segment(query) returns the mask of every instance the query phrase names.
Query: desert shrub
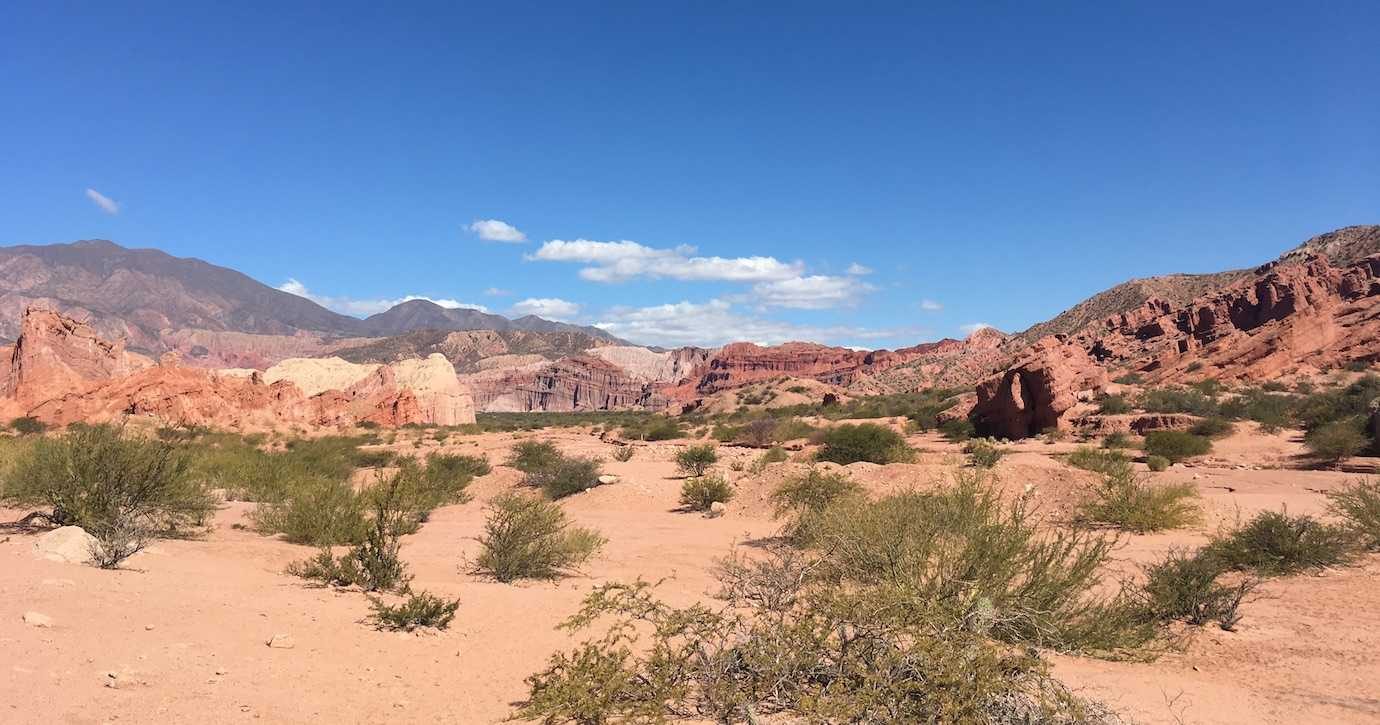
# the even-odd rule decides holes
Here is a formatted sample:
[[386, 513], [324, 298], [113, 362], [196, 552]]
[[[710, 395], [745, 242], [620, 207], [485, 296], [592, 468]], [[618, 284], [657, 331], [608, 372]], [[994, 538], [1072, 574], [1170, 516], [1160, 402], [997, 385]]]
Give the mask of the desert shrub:
[[1169, 430], [1153, 430], [1146, 434], [1143, 449], [1147, 454], [1160, 456], [1174, 463], [1208, 453], [1211, 449], [1211, 440], [1185, 431]]
[[428, 478], [454, 481], [453, 487], [462, 489], [475, 478], [489, 474], [492, 469], [487, 459], [481, 456], [432, 453], [426, 457], [425, 473]]
[[528, 474], [549, 467], [561, 459], [562, 455], [553, 443], [546, 441], [523, 440], [513, 446], [507, 465]]
[[1123, 469], [1130, 469], [1130, 460], [1123, 454], [1114, 450], [1101, 450], [1086, 446], [1081, 446], [1067, 456], [1067, 462], [1074, 467], [1106, 475], [1112, 474]]
[[361, 523], [360, 541], [341, 557], [335, 558], [325, 543], [317, 557], [288, 566], [289, 574], [335, 586], [358, 586], [365, 591], [395, 591], [407, 593], [411, 577], [399, 555], [401, 536], [413, 530], [420, 515], [419, 508], [430, 503], [417, 466], [406, 467], [384, 482], [377, 484], [355, 500], [367, 504], [371, 516]]
[[1123, 414], [1130, 413], [1133, 409], [1131, 403], [1124, 395], [1118, 394], [1110, 394], [1102, 397], [1099, 402], [1099, 413], [1104, 414]]
[[975, 434], [975, 426], [971, 421], [965, 418], [955, 418], [940, 423], [936, 426], [941, 435], [949, 440], [958, 442], [967, 440]]
[[1195, 435], [1211, 439], [1223, 438], [1230, 435], [1234, 429], [1234, 425], [1229, 421], [1221, 417], [1214, 416], [1202, 419], [1191, 428], [1189, 432]]
[[1143, 382], [1143, 377], [1138, 373], [1131, 372], [1133, 373], [1127, 373], [1113, 379], [1113, 382], [1124, 385], [1136, 385]]
[[1066, 439], [1067, 435], [1066, 431], [1057, 427], [1049, 427], [1041, 432], [1041, 436], [1046, 444], [1054, 444], [1062, 441]]
[[87, 531], [93, 538], [88, 550], [91, 563], [103, 569], [115, 569], [126, 559], [144, 549], [150, 541], [150, 530], [134, 521], [126, 519], [112, 522], [101, 522], [90, 525]]
[[1343, 388], [1318, 392], [1308, 395], [1298, 402], [1295, 413], [1297, 419], [1307, 431], [1312, 431], [1329, 423], [1368, 415], [1369, 403], [1380, 396], [1380, 376], [1366, 375]]
[[759, 474], [764, 471], [769, 464], [787, 461], [789, 457], [785, 449], [779, 446], [774, 446], [755, 459], [749, 467], [749, 471], [754, 474]]
[[816, 574], [847, 589], [901, 591], [906, 600], [952, 620], [973, 622], [993, 638], [1010, 643], [1024, 643], [1068, 649], [1105, 649], [1141, 644], [1153, 635], [1128, 601], [1094, 595], [1115, 539], [1083, 531], [1050, 531], [1038, 525], [1023, 500], [1004, 505], [986, 472], [959, 470], [953, 487], [933, 493], [907, 492], [872, 501], [848, 496], [826, 506], [811, 523], [809, 549], [817, 554]]
[[1341, 564], [1350, 558], [1356, 541], [1344, 526], [1326, 524], [1308, 515], [1290, 516], [1285, 512], [1263, 511], [1243, 525], [1216, 539], [1208, 546], [1208, 554], [1216, 558], [1227, 569], [1255, 572], [1264, 575], [1280, 575]]
[[625, 426], [621, 431], [624, 438], [650, 441], [659, 441], [683, 438], [685, 433], [681, 423], [671, 418], [658, 415], [642, 421], [636, 425]]
[[409, 596], [405, 601], [397, 605], [391, 605], [376, 597], [370, 597], [372, 613], [370, 619], [377, 629], [383, 630], [411, 632], [419, 628], [446, 629], [453, 620], [459, 605], [459, 600], [446, 600], [424, 591]]
[[598, 479], [601, 474], [598, 459], [579, 457], [562, 457], [543, 468], [528, 472], [525, 478], [526, 484], [540, 489], [548, 498], [555, 500], [591, 489], [599, 484]]
[[687, 478], [682, 486], [680, 498], [681, 505], [691, 511], [709, 511], [713, 503], [726, 503], [732, 499], [734, 494], [732, 485], [721, 476], [712, 475]]
[[9, 424], [10, 429], [21, 435], [34, 435], [44, 433], [47, 429], [47, 425], [35, 418], [28, 416], [21, 416], [11, 420]]
[[1240, 607], [1259, 582], [1252, 578], [1244, 578], [1234, 585], [1222, 584], [1221, 579], [1224, 569], [1216, 558], [1201, 552], [1191, 554], [1174, 548], [1160, 561], [1145, 567], [1146, 582], [1141, 587], [1142, 600], [1148, 617], [1158, 621], [1181, 621], [1200, 626], [1216, 620], [1222, 629], [1230, 631], [1241, 618]]
[[362, 538], [364, 529], [363, 501], [346, 479], [307, 475], [295, 480], [291, 488], [278, 500], [260, 503], [251, 516], [257, 531], [266, 534], [282, 534], [288, 542], [318, 546], [356, 543]]
[[1146, 458], [1147, 467], [1152, 471], [1159, 472], [1167, 470], [1171, 464], [1167, 458], [1159, 455], [1151, 455]]
[[893, 429], [875, 424], [865, 423], [855, 425], [849, 424], [839, 425], [827, 430], [822, 437], [823, 446], [817, 455], [818, 460], [846, 464], [862, 461], [883, 464], [910, 460], [913, 454], [902, 436]]
[[963, 450], [969, 457], [974, 466], [981, 468], [994, 468], [1005, 452], [997, 445], [996, 441], [990, 438], [980, 438], [971, 440], [965, 445]]
[[1120, 467], [1105, 475], [1102, 482], [1095, 488], [1091, 499], [1083, 504], [1080, 513], [1083, 519], [1137, 533], [1141, 533], [1180, 528], [1196, 521], [1198, 517], [1197, 492], [1191, 483], [1154, 485], [1141, 480], [1130, 467]]
[[1258, 422], [1265, 431], [1270, 432], [1291, 425], [1297, 401], [1295, 396], [1277, 393], [1284, 387], [1277, 385], [1273, 388], [1269, 382], [1259, 390], [1245, 390], [1222, 402], [1219, 407], [1222, 416], [1229, 419], [1244, 419]]
[[529, 496], [508, 493], [495, 497], [489, 504], [484, 533], [477, 539], [482, 549], [471, 566], [471, 572], [492, 577], [500, 582], [510, 582], [520, 579], [556, 579], [574, 570], [594, 556], [607, 541], [593, 530], [572, 526], [561, 509], [556, 504]]
[[733, 440], [743, 445], [762, 447], [769, 445], [775, 440], [775, 435], [778, 424], [778, 420], [771, 418], [759, 418], [748, 422], [734, 430]]
[[678, 469], [683, 473], [690, 476], [703, 476], [710, 467], [718, 461], [717, 449], [711, 444], [705, 444], [696, 446], [690, 446], [682, 449], [676, 453], [675, 458]]
[[1321, 462], [1335, 464], [1358, 454], [1366, 448], [1370, 442], [1365, 435], [1362, 420], [1357, 417], [1330, 422], [1308, 431], [1305, 435], [1305, 444], [1311, 454]]
[[393, 463], [397, 455], [391, 450], [382, 449], [368, 451], [358, 450], [353, 457], [353, 461], [356, 466], [362, 468], [379, 468], [387, 466]]
[[778, 554], [763, 562], [728, 561], [720, 569], [722, 609], [697, 604], [677, 609], [655, 598], [654, 585], [641, 581], [600, 585], [561, 627], [575, 631], [606, 623], [607, 633], [551, 657], [546, 667], [528, 678], [529, 694], [515, 716], [552, 723], [661, 722], [688, 718], [718, 722], [911, 722], [1110, 722], [1103, 708], [1076, 698], [1050, 677], [1036, 656], [1009, 652], [962, 626], [933, 626], [931, 613], [903, 603], [901, 596], [876, 591], [856, 596], [811, 577], [807, 563], [797, 556]]
[[813, 527], [818, 516], [831, 505], [846, 498], [862, 496], [862, 488], [845, 474], [812, 469], [806, 473], [786, 479], [772, 494], [776, 519], [787, 519], [783, 534], [796, 544], [808, 544], [813, 538]]
[[126, 536], [140, 537], [172, 532], [184, 527], [201, 525], [216, 507], [216, 500], [202, 484], [188, 475], [188, 460], [177, 448], [164, 442], [125, 436], [121, 428], [101, 425], [73, 427], [63, 437], [37, 439], [30, 445], [20, 449], [0, 489], [0, 497], [17, 507], [42, 507], [47, 518], [56, 525], [80, 525], [95, 536], [106, 535], [113, 552], [125, 547], [118, 542]]
[[812, 425], [796, 418], [779, 419], [772, 433], [772, 441], [779, 442], [785, 442], [810, 437], [817, 429]]
[[613, 454], [613, 458], [617, 461], [622, 462], [628, 462], [634, 457], [635, 449], [629, 445], [625, 445], [617, 448]]
[[1103, 448], [1110, 449], [1123, 449], [1131, 447], [1131, 442], [1126, 434], [1118, 432], [1114, 432], [1106, 435], [1103, 439], [1101, 444]]
[[1156, 388], [1145, 391], [1142, 395], [1139, 407], [1149, 412], [1162, 413], [1184, 413], [1201, 416], [1209, 416], [1217, 413], [1217, 403], [1209, 396], [1198, 390], [1190, 388]]
[[1358, 481], [1338, 490], [1328, 493], [1329, 505], [1332, 512], [1342, 518], [1359, 545], [1371, 550], [1380, 550], [1380, 481]]

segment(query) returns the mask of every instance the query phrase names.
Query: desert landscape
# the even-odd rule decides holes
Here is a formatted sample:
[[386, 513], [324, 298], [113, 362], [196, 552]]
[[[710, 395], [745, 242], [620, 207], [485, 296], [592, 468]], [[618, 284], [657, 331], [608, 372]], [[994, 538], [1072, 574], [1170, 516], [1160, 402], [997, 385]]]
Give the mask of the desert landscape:
[[[1201, 280], [1157, 279], [1106, 293], [1024, 334], [981, 329], [967, 339], [867, 352], [802, 343], [660, 350], [575, 330], [406, 330], [398, 336], [332, 338], [328, 331], [165, 328], [124, 338], [148, 309], [117, 312], [51, 292], [67, 267], [33, 273], [53, 251], [21, 247], [0, 270], [23, 314], [3, 358], [6, 416], [0, 633], [9, 656], [1, 693], [8, 721], [112, 722], [663, 721], [1375, 722], [1380, 613], [1375, 432], [1379, 423], [1380, 226], [1325, 233], [1254, 271]], [[198, 296], [195, 281], [165, 270], [156, 283]], [[131, 255], [109, 244], [76, 243], [70, 254]], [[866, 636], [881, 650], [849, 659], [842, 643]], [[215, 355], [184, 348], [189, 339], [215, 343]], [[583, 609], [584, 627], [561, 627]]]

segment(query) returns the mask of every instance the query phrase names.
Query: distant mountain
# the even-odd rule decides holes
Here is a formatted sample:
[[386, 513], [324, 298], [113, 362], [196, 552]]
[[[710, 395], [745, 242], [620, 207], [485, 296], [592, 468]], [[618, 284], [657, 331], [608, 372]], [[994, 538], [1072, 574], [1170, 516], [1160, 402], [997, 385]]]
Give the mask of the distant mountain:
[[612, 342], [618, 339], [602, 331], [528, 316], [514, 320], [473, 310], [450, 309], [422, 300], [409, 301], [363, 320], [328, 310], [308, 299], [275, 289], [234, 270], [191, 258], [178, 258], [156, 249], [130, 249], [105, 240], [87, 240], [64, 244], [0, 247], [0, 338], [15, 339], [24, 309], [32, 304], [53, 308], [90, 322], [104, 338], [127, 340], [130, 348], [155, 353], [179, 347], [169, 338], [191, 331], [269, 335], [297, 335], [304, 332], [323, 338], [387, 337], [423, 329], [452, 330], [524, 330], [579, 333]]
[[562, 330], [548, 331], [509, 329], [444, 330], [432, 328], [408, 332], [400, 335], [371, 340], [365, 343], [335, 349], [329, 354], [356, 363], [387, 363], [439, 353], [447, 357], [459, 373], [470, 373], [483, 369], [485, 360], [501, 359], [506, 363], [520, 364], [542, 360], [553, 360], [582, 353], [593, 348], [618, 344], [604, 337], [591, 335], [577, 330]]

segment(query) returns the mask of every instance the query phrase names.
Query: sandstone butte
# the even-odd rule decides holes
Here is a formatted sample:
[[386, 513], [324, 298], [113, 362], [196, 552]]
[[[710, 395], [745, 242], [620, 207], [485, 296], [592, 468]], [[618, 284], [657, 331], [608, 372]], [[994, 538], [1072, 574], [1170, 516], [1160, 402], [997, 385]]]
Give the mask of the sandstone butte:
[[220, 371], [181, 365], [176, 354], [165, 354], [159, 361], [125, 350], [123, 342], [103, 341], [88, 324], [36, 306], [25, 310], [19, 337], [10, 349], [0, 349], [0, 406], [9, 416], [28, 415], [51, 424], [112, 421], [126, 416], [149, 416], [169, 425], [203, 425], [233, 428], [271, 428], [285, 425], [326, 426], [371, 422], [386, 426], [417, 424], [453, 425], [474, 422], [473, 398], [442, 355], [384, 365], [353, 365], [336, 360], [289, 360], [276, 365], [271, 380], [256, 371]]
[[[1266, 264], [1249, 276], [1178, 307], [1154, 298], [1126, 313], [1114, 315], [1073, 335], [1041, 338], [1009, 367], [979, 384], [968, 414], [980, 433], [1011, 438], [1027, 437], [1051, 428], [1069, 428], [1072, 424], [1069, 413], [1107, 388], [1109, 372], [1137, 372], [1149, 383], [1180, 383], [1206, 379], [1257, 381], [1339, 367], [1358, 360], [1372, 362], [1380, 358], [1380, 254], [1336, 267], [1323, 255], [1311, 254]], [[1172, 426], [1175, 421], [1146, 421], [1145, 426]]]

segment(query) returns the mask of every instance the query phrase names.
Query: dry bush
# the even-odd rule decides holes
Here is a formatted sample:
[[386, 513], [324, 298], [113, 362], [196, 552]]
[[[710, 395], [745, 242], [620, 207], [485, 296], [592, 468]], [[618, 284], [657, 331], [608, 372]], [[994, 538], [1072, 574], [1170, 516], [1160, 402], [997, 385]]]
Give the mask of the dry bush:
[[1174, 463], [1208, 453], [1212, 446], [1211, 441], [1207, 438], [1184, 431], [1166, 430], [1153, 430], [1146, 434], [1143, 449], [1148, 455], [1158, 455]]
[[369, 618], [377, 629], [383, 630], [411, 632], [420, 628], [446, 629], [453, 620], [459, 605], [459, 600], [446, 600], [424, 591], [409, 596], [405, 601], [397, 605], [391, 605], [376, 597], [370, 597], [372, 613]]
[[593, 530], [572, 526], [561, 509], [556, 504], [533, 497], [508, 492], [496, 497], [490, 502], [484, 532], [477, 540], [483, 548], [470, 568], [472, 573], [490, 576], [501, 582], [510, 582], [520, 579], [556, 579], [573, 571], [593, 557], [607, 541]]
[[901, 435], [889, 427], [868, 423], [854, 425], [846, 424], [832, 427], [822, 433], [823, 445], [817, 455], [818, 460], [832, 462], [844, 465], [863, 461], [880, 464], [911, 461], [915, 452], [907, 446]]
[[994, 468], [1005, 452], [1000, 448], [995, 440], [990, 438], [979, 438], [968, 441], [962, 449], [969, 457], [974, 466], [987, 469]]
[[1198, 521], [1197, 489], [1190, 483], [1154, 485], [1140, 479], [1128, 465], [1105, 475], [1099, 486], [1094, 489], [1092, 498], [1081, 507], [1080, 515], [1084, 520], [1107, 525], [1137, 533], [1144, 533], [1179, 528]]
[[1072, 466], [1104, 475], [1110, 475], [1130, 468], [1130, 460], [1123, 454], [1114, 450], [1101, 450], [1086, 446], [1082, 446], [1067, 456], [1067, 462]]
[[1263, 511], [1244, 524], [1214, 539], [1207, 549], [1207, 554], [1215, 558], [1225, 569], [1254, 572], [1261, 575], [1281, 575], [1342, 564], [1350, 560], [1356, 549], [1356, 539], [1345, 526], [1326, 524], [1308, 515], [1291, 516], [1283, 512]]
[[1140, 591], [1147, 618], [1162, 622], [1181, 620], [1200, 627], [1216, 620], [1223, 630], [1231, 631], [1241, 618], [1240, 608], [1249, 594], [1258, 586], [1259, 581], [1252, 577], [1242, 578], [1234, 584], [1223, 584], [1221, 579], [1226, 570], [1222, 562], [1208, 551], [1200, 551], [1192, 554], [1176, 549], [1170, 551], [1161, 561], [1145, 567], [1146, 581]]
[[1371, 480], [1356, 482], [1346, 487], [1328, 494], [1330, 508], [1333, 513], [1343, 518], [1359, 545], [1373, 551], [1380, 550], [1380, 481]]
[[688, 510], [701, 512], [709, 511], [714, 503], [726, 503], [734, 497], [734, 491], [732, 485], [721, 476], [715, 475], [688, 478], [682, 485], [680, 500], [681, 505]]
[[718, 461], [717, 449], [711, 443], [683, 448], [674, 455], [677, 467], [684, 475], [697, 477], [704, 476], [707, 470]]
[[628, 462], [634, 457], [635, 449], [629, 445], [625, 445], [620, 447], [614, 452], [613, 457], [616, 461], [623, 462]]

